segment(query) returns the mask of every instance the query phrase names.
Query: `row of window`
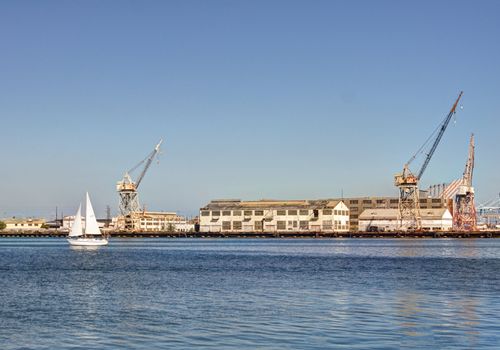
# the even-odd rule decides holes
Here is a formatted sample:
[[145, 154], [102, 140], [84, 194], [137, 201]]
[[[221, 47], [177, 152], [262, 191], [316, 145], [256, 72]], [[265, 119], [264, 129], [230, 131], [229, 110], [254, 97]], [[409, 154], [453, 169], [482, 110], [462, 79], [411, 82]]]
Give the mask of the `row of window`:
[[172, 222], [179, 221], [181, 220], [169, 219], [142, 219], [139, 221], [143, 222], [147, 222], [150, 223], [155, 222], [153, 223], [166, 222]]
[[[36, 227], [40, 226], [40, 224], [36, 224], [28, 223], [26, 226], [36, 226]], [[13, 225], [18, 226], [25, 226], [24, 222], [20, 224], [16, 223]]]
[[[244, 216], [264, 216], [264, 210], [257, 210], [253, 211], [251, 210], [247, 210], [243, 211], [239, 210], [229, 211], [231, 210], [223, 211], [208, 211], [206, 210], [201, 212], [201, 216], [210, 216], [211, 212], [212, 217], [218, 217], [222, 215], [223, 217], [228, 216], [242, 216], [242, 212]], [[288, 215], [291, 216], [295, 216], [299, 215], [304, 216], [310, 215], [311, 211], [302, 209], [303, 210], [297, 210], [276, 210], [276, 215], [280, 216], [284, 216]], [[342, 215], [346, 216], [349, 215], [348, 210], [341, 210], [323, 209], [322, 211], [323, 215]], [[319, 210], [314, 210], [315, 217]]]
[[[363, 204], [371, 204], [373, 203], [380, 204], [387, 203], [396, 204], [400, 201], [397, 199], [389, 199], [391, 200], [383, 199], [371, 200], [367, 199], [369, 200], [361, 200], [363, 201], [357, 200], [351, 200], [350, 199], [349, 204], [359, 204], [360, 202]], [[432, 198], [431, 201], [433, 203], [441, 203], [443, 199], [437, 198]], [[423, 198], [419, 200], [422, 203], [426, 203], [430, 199], [426, 198]]]
[[[309, 230], [309, 221], [277, 221], [276, 226], [277, 230], [281, 230], [292, 229]], [[348, 223], [341, 224], [343, 222], [336, 220], [323, 220], [322, 223], [323, 229], [328, 230], [335, 228], [336, 229], [348, 229]], [[243, 221], [222, 221], [222, 230], [243, 230]], [[252, 228], [256, 231], [263, 231], [263, 222], [255, 222]], [[267, 228], [275, 226], [273, 225], [266, 225]]]

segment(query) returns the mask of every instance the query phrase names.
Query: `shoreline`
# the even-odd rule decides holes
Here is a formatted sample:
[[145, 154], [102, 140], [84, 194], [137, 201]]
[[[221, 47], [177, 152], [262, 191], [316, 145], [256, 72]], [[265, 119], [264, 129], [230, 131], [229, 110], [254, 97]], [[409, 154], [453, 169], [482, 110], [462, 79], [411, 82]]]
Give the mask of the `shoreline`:
[[[493, 230], [489, 231], [462, 232], [454, 231], [448, 231], [444, 232], [438, 231], [408, 232], [332, 232], [328, 233], [320, 232], [245, 232], [238, 233], [204, 232], [135, 232], [116, 231], [104, 232], [109, 238], [190, 238], [194, 239], [213, 238], [239, 238], [243, 239], [248, 238], [281, 238], [285, 239], [302, 238], [333, 239], [338, 238], [389, 238], [404, 239], [411, 238], [415, 239], [442, 238], [460, 238], [464, 239], [491, 238], [500, 238], [500, 230]], [[68, 233], [51, 230], [45, 231], [22, 232], [6, 231], [0, 232], [0, 238], [63, 238], [67, 237]]]

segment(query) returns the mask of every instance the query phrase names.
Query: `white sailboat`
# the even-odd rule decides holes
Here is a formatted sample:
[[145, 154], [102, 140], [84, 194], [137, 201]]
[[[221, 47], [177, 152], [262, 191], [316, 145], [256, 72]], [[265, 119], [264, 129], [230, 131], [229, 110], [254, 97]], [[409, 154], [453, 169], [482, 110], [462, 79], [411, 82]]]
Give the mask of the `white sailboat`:
[[108, 241], [103, 236], [98, 226], [96, 218], [90, 200], [88, 193], [86, 193], [86, 201], [85, 224], [85, 229], [83, 230], [81, 211], [81, 204], [75, 216], [75, 220], [67, 239], [71, 246], [98, 246], [107, 245]]

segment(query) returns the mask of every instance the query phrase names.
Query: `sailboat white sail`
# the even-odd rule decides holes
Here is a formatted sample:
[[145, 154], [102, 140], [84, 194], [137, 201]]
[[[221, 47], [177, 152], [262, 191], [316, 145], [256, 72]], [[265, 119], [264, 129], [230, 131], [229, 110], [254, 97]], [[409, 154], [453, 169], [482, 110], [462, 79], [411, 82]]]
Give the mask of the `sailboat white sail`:
[[108, 243], [107, 239], [103, 237], [98, 225], [95, 215], [88, 193], [86, 193], [85, 228], [86, 229], [82, 230], [81, 204], [78, 210], [71, 230], [68, 236], [68, 242], [73, 246], [98, 246], [107, 245]]
[[69, 237], [77, 237], [82, 236], [82, 226], [81, 207], [81, 203], [76, 214], [70, 233], [69, 232]]
[[99, 228], [89, 196], [88, 191], [86, 194], [86, 206], [85, 227], [85, 235], [101, 235], [101, 232]]

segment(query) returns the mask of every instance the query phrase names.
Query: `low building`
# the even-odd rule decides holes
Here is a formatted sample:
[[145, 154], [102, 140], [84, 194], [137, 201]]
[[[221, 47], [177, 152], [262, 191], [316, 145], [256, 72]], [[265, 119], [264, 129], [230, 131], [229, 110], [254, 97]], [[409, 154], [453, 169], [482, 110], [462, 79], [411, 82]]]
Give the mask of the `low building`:
[[200, 210], [199, 220], [200, 232], [226, 232], [230, 233], [247, 232], [298, 232], [302, 231], [315, 232], [342, 232], [349, 231], [349, 209], [342, 201], [322, 200], [266, 200], [252, 201], [230, 200], [214, 200]]
[[144, 212], [133, 213], [125, 217], [121, 216], [114, 218], [112, 224], [115, 228], [129, 230], [145, 232], [159, 232], [163, 231], [176, 232], [189, 232], [194, 231], [195, 225], [184, 217], [178, 215], [174, 212]]
[[8, 218], [6, 219], [1, 219], [6, 225], [5, 230], [18, 231], [35, 231], [39, 230], [43, 228], [47, 220], [40, 218]]
[[[399, 209], [390, 209], [366, 209], [359, 216], [359, 231], [365, 232], [372, 231], [386, 232], [393, 231], [397, 231], [401, 225]], [[452, 229], [452, 216], [449, 210], [445, 208], [438, 208], [434, 209], [420, 209], [422, 229], [430, 231], [447, 231]], [[403, 223], [403, 226], [408, 226], [408, 223]]]
[[[75, 218], [74, 214], [69, 216], [64, 216], [62, 220], [62, 229], [65, 230], [70, 231], [75, 219]], [[97, 219], [98, 227], [101, 229], [109, 226], [109, 220], [105, 219]], [[85, 227], [85, 216], [82, 216], [81, 221], [82, 219], [82, 226]]]
[[[348, 206], [350, 213], [350, 226], [352, 231], [356, 231], [359, 229], [358, 224], [359, 215], [367, 209], [397, 209], [399, 201], [398, 197], [352, 197], [350, 198], [344, 198], [340, 199]], [[445, 198], [434, 198], [426, 196], [422, 193], [420, 197], [420, 209], [438, 209], [447, 208], [451, 210], [451, 201]], [[339, 200], [338, 198], [333, 200]]]

